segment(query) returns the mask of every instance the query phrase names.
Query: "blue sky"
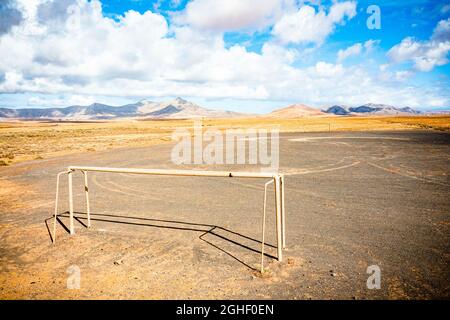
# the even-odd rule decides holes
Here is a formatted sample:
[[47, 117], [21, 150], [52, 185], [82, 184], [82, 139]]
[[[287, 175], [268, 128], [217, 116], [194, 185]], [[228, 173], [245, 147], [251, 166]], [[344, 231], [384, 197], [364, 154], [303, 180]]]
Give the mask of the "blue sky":
[[[443, 1], [412, 0], [408, 1], [309, 1], [287, 0], [127, 0], [123, 1], [73, 0], [5, 0], [0, 6], [0, 107], [56, 107], [97, 102], [119, 105], [145, 99], [163, 101], [179, 96], [208, 107], [246, 112], [261, 113], [293, 103], [302, 103], [321, 108], [336, 104], [357, 105], [369, 102], [413, 107], [419, 109], [446, 109], [450, 108], [448, 54], [450, 50], [450, 3]], [[374, 5], [379, 9], [380, 28], [370, 29], [367, 25], [368, 19], [378, 18], [367, 12], [367, 8]]]

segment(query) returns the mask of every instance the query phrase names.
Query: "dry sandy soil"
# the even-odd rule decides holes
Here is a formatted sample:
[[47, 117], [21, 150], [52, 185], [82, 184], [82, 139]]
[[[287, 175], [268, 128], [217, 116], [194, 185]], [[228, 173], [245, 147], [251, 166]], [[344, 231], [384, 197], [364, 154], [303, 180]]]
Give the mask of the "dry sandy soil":
[[[277, 121], [261, 119], [231, 120], [205, 120], [202, 125], [220, 127], [265, 127], [279, 124], [284, 132], [280, 137], [280, 171], [286, 174], [287, 250], [282, 263], [275, 260], [274, 215], [269, 212], [267, 240], [266, 273], [258, 274], [263, 186], [261, 181], [239, 179], [140, 177], [122, 174], [108, 175], [98, 173], [89, 175], [93, 226], [87, 229], [81, 176], [75, 176], [76, 235], [67, 234], [68, 219], [62, 216], [57, 226], [57, 242], [53, 246], [48, 228], [52, 227], [52, 218], [56, 173], [73, 164], [126, 167], [180, 168], [170, 161], [170, 135], [174, 127], [191, 127], [191, 121], [163, 121], [120, 123], [78, 124], [7, 123], [1, 125], [1, 152], [12, 152], [14, 157], [4, 157], [9, 165], [0, 167], [0, 299], [111, 299], [214, 299], [218, 298], [277, 299], [416, 299], [449, 298], [450, 226], [450, 142], [448, 117], [416, 118], [329, 119]], [[381, 290], [368, 290], [366, 268], [377, 264], [381, 269]], [[74, 266], [81, 271], [81, 289], [67, 289], [67, 281]], [[60, 212], [67, 217], [67, 184], [63, 178]], [[227, 167], [194, 166], [184, 165], [184, 169], [231, 169]], [[258, 170], [252, 165], [241, 165], [232, 170]], [[31, 160], [36, 154], [44, 159]]]
[[[10, 165], [16, 163], [29, 160], [42, 159], [68, 154], [101, 151], [126, 147], [147, 146], [171, 141], [171, 134], [175, 128], [192, 128], [192, 120], [156, 120], [152, 121], [102, 122], [37, 122], [33, 121], [23, 122], [0, 122], [0, 166]], [[450, 116], [428, 116], [424, 117], [331, 117], [287, 119], [262, 118], [206, 119], [202, 122], [205, 128], [211, 127], [220, 129], [235, 128], [268, 128], [277, 127], [283, 132], [324, 132], [388, 130], [431, 129], [450, 131]]]

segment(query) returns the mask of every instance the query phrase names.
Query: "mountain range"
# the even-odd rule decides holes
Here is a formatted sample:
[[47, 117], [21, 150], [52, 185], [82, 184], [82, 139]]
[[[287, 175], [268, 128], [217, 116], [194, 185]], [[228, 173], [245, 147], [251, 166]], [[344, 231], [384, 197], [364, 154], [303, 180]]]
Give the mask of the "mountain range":
[[388, 105], [380, 104], [369, 103], [355, 107], [351, 107], [339, 105], [335, 105], [322, 111], [329, 114], [340, 115], [412, 115], [421, 114], [421, 112], [413, 109], [409, 107], [396, 107]]
[[[214, 110], [205, 108], [181, 98], [177, 98], [167, 102], [157, 102], [146, 100], [142, 100], [136, 103], [119, 106], [112, 106], [104, 104], [96, 103], [86, 106], [80, 106], [78, 105], [60, 108], [26, 108], [20, 109], [4, 108], [0, 108], [0, 119], [27, 119], [74, 120], [101, 120], [124, 119], [172, 119], [205, 117], [210, 118], [225, 118], [249, 116], [255, 116], [249, 114], [227, 111]], [[352, 107], [341, 105], [335, 105], [323, 110], [301, 104], [296, 104], [283, 108], [278, 109], [260, 117], [273, 118], [293, 118], [327, 116], [359, 116], [382, 115], [417, 115], [422, 113], [409, 107], [397, 107], [380, 104], [368, 103], [363, 105]]]
[[155, 102], [147, 100], [142, 100], [136, 103], [119, 106], [112, 106], [104, 104], [96, 103], [86, 106], [73, 106], [61, 108], [26, 108], [22, 109], [0, 108], [0, 118], [27, 119], [50, 119], [73, 120], [105, 120], [130, 118], [147, 119], [162, 119], [208, 117], [213, 118], [225, 118], [241, 116], [242, 114], [236, 112], [213, 110], [201, 107], [193, 103], [181, 98], [177, 98], [168, 102]]
[[335, 105], [322, 110], [301, 104], [295, 104], [284, 108], [278, 109], [262, 117], [275, 118], [298, 118], [307, 117], [328, 116], [332, 115], [339, 116], [369, 116], [376, 115], [380, 116], [385, 115], [385, 116], [392, 115], [417, 115], [422, 113], [409, 107], [396, 107], [388, 105], [369, 103], [355, 107], [351, 107], [340, 105]]

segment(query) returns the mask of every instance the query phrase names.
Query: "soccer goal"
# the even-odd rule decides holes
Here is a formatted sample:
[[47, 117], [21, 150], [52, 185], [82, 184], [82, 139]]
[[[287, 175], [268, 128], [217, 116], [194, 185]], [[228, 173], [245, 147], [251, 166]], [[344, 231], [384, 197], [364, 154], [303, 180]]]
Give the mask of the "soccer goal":
[[63, 174], [67, 174], [68, 178], [69, 204], [69, 230], [71, 235], [75, 234], [74, 226], [73, 175], [77, 171], [81, 172], [84, 177], [84, 188], [86, 200], [87, 226], [89, 229], [91, 225], [90, 208], [89, 203], [88, 172], [117, 173], [144, 175], [182, 176], [201, 177], [234, 178], [253, 178], [270, 179], [264, 183], [264, 193], [262, 222], [261, 271], [263, 271], [264, 259], [265, 229], [267, 194], [269, 184], [274, 184], [276, 222], [277, 246], [277, 255], [278, 261], [282, 261], [282, 249], [286, 248], [285, 235], [285, 221], [284, 188], [284, 175], [277, 173], [253, 172], [244, 172], [187, 170], [157, 169], [123, 168], [97, 167], [79, 166], [69, 166], [67, 170], [57, 174], [56, 192], [53, 231], [52, 242], [56, 243], [56, 227], [58, 212], [59, 190], [60, 178]]

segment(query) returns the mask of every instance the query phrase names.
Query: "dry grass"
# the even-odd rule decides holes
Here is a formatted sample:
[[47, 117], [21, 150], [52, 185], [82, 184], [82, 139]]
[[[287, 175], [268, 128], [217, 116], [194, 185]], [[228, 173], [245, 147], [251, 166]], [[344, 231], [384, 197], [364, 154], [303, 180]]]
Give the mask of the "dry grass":
[[[136, 146], [145, 146], [170, 141], [173, 130], [177, 128], [192, 128], [192, 120], [172, 120], [158, 121], [92, 122], [77, 123], [61, 122], [6, 122], [0, 123], [0, 166], [29, 160], [42, 159], [72, 153], [93, 152], [109, 149]], [[450, 116], [429, 116], [421, 117], [325, 117], [290, 119], [274, 119], [260, 117], [228, 119], [203, 119], [203, 127], [224, 129], [231, 128], [270, 128], [278, 125], [282, 132], [358, 131], [379, 130], [434, 129], [450, 131]]]
[[203, 123], [211, 127], [228, 128], [245, 128], [249, 127], [256, 128], [268, 127], [276, 125], [279, 125], [282, 132], [316, 132], [339, 131], [361, 131], [384, 130], [428, 129], [433, 129], [450, 131], [450, 116], [426, 116], [420, 117], [417, 116], [413, 117], [320, 117], [289, 119], [281, 119], [259, 118], [207, 120]]
[[390, 118], [385, 120], [391, 123], [399, 123], [405, 125], [416, 127], [424, 129], [432, 129], [444, 131], [450, 131], [450, 116], [435, 116], [433, 117], [408, 117]]

